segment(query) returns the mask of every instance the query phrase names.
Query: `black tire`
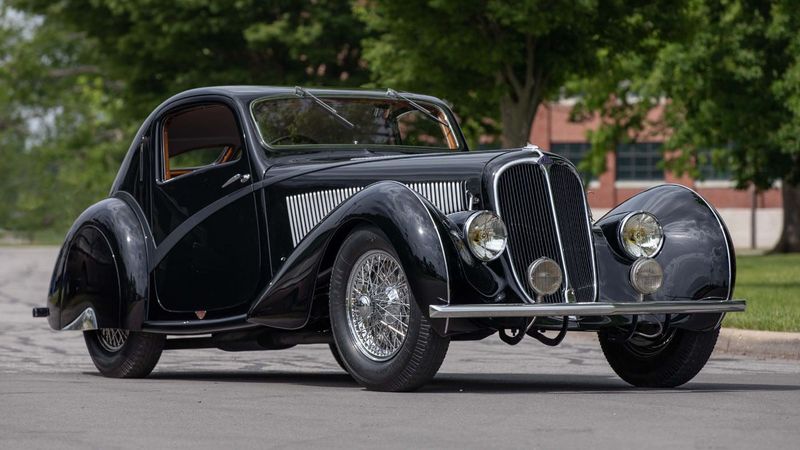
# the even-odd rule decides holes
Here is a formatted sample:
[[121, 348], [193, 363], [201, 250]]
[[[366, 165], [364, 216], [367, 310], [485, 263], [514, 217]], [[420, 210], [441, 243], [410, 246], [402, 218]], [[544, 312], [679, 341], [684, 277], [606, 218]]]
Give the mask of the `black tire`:
[[670, 330], [666, 339], [656, 340], [649, 343], [640, 339], [632, 342], [621, 342], [614, 340], [614, 335], [604, 332], [597, 333], [605, 357], [616, 374], [625, 381], [636, 387], [671, 388], [685, 384], [697, 375], [707, 362], [715, 346], [719, 333], [719, 328], [710, 331], [702, 332], [679, 329]]
[[345, 364], [340, 355], [335, 343], [332, 343], [328, 345], [332, 354], [332, 355], [339, 366], [346, 372], [348, 370]]
[[84, 336], [87, 348], [94, 364], [102, 375], [112, 378], [142, 378], [150, 374], [159, 360], [165, 343], [165, 335], [140, 332], [130, 332], [122, 345], [117, 349], [110, 349], [102, 341], [102, 330], [84, 331]]
[[414, 299], [410, 298], [408, 328], [402, 344], [390, 359], [383, 361], [376, 361], [368, 357], [358, 348], [355, 337], [351, 331], [348, 322], [346, 300], [348, 283], [351, 271], [360, 257], [370, 251], [380, 250], [392, 256], [399, 264], [399, 258], [386, 237], [379, 229], [372, 227], [362, 227], [353, 231], [342, 245], [335, 260], [331, 276], [329, 305], [332, 329], [336, 347], [339, 351], [343, 365], [351, 376], [360, 384], [370, 390], [385, 391], [414, 391], [428, 382], [434, 377], [445, 357], [449, 344], [449, 339], [440, 336], [432, 329], [429, 321], [421, 312]]

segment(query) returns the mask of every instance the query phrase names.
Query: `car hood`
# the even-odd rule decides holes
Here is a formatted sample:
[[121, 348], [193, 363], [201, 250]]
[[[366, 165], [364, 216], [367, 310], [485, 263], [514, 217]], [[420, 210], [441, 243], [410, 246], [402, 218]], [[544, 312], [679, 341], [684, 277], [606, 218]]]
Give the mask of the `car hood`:
[[505, 160], [520, 155], [530, 156], [530, 151], [526, 149], [509, 149], [486, 151], [358, 156], [342, 157], [331, 153], [303, 157], [299, 155], [278, 160], [266, 171], [265, 178], [289, 192], [330, 189], [349, 187], [362, 187], [378, 181], [393, 180], [408, 184], [436, 182], [463, 182], [469, 191], [479, 193], [482, 175], [487, 165], [492, 161], [498, 159]]

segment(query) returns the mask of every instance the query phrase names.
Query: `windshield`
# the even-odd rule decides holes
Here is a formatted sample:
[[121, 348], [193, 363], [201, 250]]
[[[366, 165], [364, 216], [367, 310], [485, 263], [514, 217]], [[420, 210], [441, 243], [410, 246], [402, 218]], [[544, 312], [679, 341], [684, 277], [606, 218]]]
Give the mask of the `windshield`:
[[[252, 103], [252, 114], [263, 142], [272, 147], [278, 148], [315, 145], [343, 147], [364, 146], [394, 146], [417, 147], [428, 149], [458, 150], [458, 142], [446, 114], [439, 107], [419, 101], [413, 105], [402, 99], [356, 98], [320, 98], [324, 105], [310, 97], [295, 98], [261, 99]], [[429, 114], [419, 110], [415, 106], [422, 106]]]

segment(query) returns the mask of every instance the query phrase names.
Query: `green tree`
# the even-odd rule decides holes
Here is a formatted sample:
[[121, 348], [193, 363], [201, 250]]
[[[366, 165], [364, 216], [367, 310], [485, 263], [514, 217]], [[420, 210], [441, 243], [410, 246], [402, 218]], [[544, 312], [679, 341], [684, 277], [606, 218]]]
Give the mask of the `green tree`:
[[575, 91], [583, 101], [574, 113], [578, 116], [596, 111], [608, 120], [591, 137], [595, 148], [593, 160], [595, 171], [603, 170], [604, 152], [613, 150], [616, 142], [636, 137], [644, 128], [647, 111], [662, 101], [666, 113], [651, 126], [671, 130], [664, 147], [672, 156], [666, 163], [672, 170], [698, 176], [697, 167], [708, 159], [718, 167], [728, 169], [740, 188], [769, 189], [777, 180], [782, 183], [784, 227], [777, 251], [800, 251], [800, 33], [800, 10], [795, 1], [719, 0], [693, 0], [686, 9], [683, 22], [686, 33], [676, 39], [657, 43], [654, 53], [622, 52], [608, 55], [602, 62], [603, 70], [596, 76], [575, 84]]
[[58, 22], [95, 40], [104, 72], [124, 84], [123, 97], [129, 115], [140, 119], [167, 97], [186, 89], [211, 85], [239, 84], [357, 86], [367, 80], [359, 43], [364, 36], [364, 26], [353, 16], [348, 0], [319, 0], [310, 2], [242, 0], [179, 0], [167, 3], [155, 0], [9, 0], [18, 8], [44, 16], [46, 21]]
[[593, 75], [599, 68], [601, 53], [647, 47], [651, 42], [681, 32], [676, 23], [683, 2], [603, 0], [533, 0], [519, 1], [501, 0], [479, 1], [447, 0], [366, 0], [357, 3], [356, 12], [376, 35], [364, 40], [365, 56], [374, 75], [374, 82], [399, 88], [427, 92], [455, 101], [462, 116], [490, 118], [500, 122], [502, 131], [501, 140], [505, 147], [524, 145], [528, 139], [537, 108], [544, 99], [555, 97], [569, 77]]
[[94, 65], [93, 43], [81, 35], [0, 5], [0, 101], [4, 106], [0, 113], [0, 227], [30, 233], [46, 229], [64, 230], [82, 209], [105, 194], [125, 149], [128, 131], [114, 117], [122, 104], [115, 97], [115, 86], [107, 84]]

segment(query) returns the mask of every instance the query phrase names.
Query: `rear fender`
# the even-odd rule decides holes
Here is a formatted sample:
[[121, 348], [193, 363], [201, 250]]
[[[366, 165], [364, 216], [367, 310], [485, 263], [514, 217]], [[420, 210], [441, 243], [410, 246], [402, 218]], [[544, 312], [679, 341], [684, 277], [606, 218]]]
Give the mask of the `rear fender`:
[[48, 319], [51, 327], [57, 329], [122, 328], [139, 331], [145, 317], [148, 296], [147, 241], [138, 217], [129, 201], [118, 198], [108, 198], [93, 205], [81, 214], [68, 232], [56, 262], [48, 295], [48, 302], [51, 313]]

